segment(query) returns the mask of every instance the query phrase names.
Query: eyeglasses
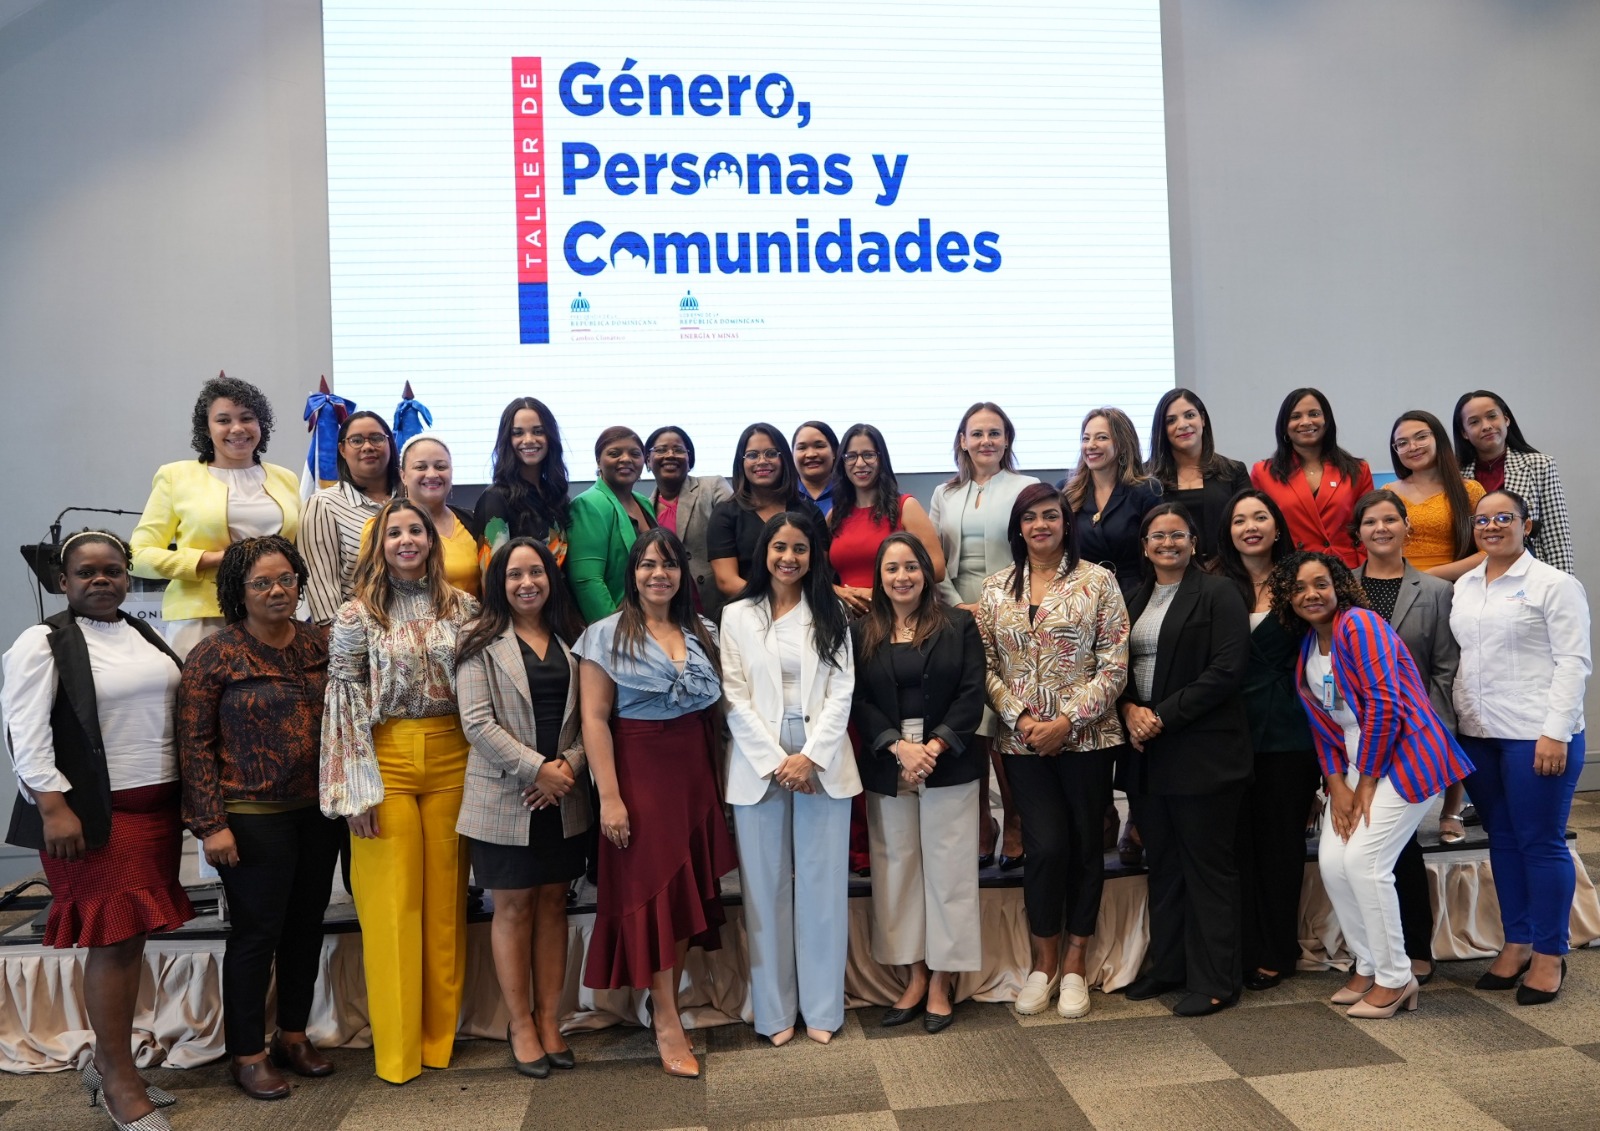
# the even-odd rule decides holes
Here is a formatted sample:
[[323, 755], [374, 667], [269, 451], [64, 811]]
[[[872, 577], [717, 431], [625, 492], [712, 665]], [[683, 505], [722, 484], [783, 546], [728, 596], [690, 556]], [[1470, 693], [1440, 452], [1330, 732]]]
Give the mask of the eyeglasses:
[[1521, 520], [1521, 516], [1511, 512], [1502, 512], [1492, 515], [1473, 515], [1472, 520], [1473, 527], [1486, 528], [1492, 524], [1497, 527], [1507, 527]]
[[649, 449], [650, 454], [656, 456], [684, 456], [688, 455], [686, 447], [679, 445], [658, 445]]
[[1146, 541], [1158, 544], [1170, 542], [1175, 545], [1182, 545], [1190, 540], [1191, 534], [1186, 531], [1160, 531], [1150, 533], [1145, 536]]
[[1392, 445], [1393, 450], [1398, 453], [1403, 453], [1410, 450], [1423, 447], [1432, 437], [1432, 432], [1421, 432], [1409, 437], [1403, 437], [1394, 441]]
[[360, 448], [370, 446], [375, 448], [387, 446], [389, 442], [387, 437], [381, 434], [362, 434], [346, 436], [345, 443], [354, 448]]
[[873, 451], [847, 452], [842, 458], [842, 462], [848, 466], [860, 462], [870, 464], [877, 464], [880, 459], [880, 453]]
[[761, 460], [774, 460], [780, 457], [779, 449], [768, 447], [770, 448], [746, 450], [742, 455], [743, 462], [755, 462]]
[[296, 590], [300, 582], [297, 574], [289, 573], [273, 578], [256, 578], [248, 580], [245, 584], [247, 588], [256, 593], [265, 593], [269, 591], [275, 586], [279, 586], [288, 591]]

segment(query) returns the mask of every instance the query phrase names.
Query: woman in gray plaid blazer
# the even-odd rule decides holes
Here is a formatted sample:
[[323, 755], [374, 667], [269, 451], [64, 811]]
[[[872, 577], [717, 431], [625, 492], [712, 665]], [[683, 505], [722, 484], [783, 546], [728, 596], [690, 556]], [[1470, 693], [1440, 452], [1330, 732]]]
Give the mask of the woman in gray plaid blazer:
[[542, 1079], [553, 1068], [573, 1068], [575, 1061], [560, 1032], [560, 999], [565, 977], [567, 944], [566, 893], [569, 882], [584, 873], [586, 832], [592, 821], [578, 703], [577, 663], [569, 648], [583, 628], [576, 607], [551, 551], [541, 540], [515, 537], [493, 554], [484, 577], [483, 613], [462, 638], [457, 657], [457, 694], [463, 728], [471, 744], [457, 831], [468, 838], [476, 882], [492, 890], [494, 907], [491, 942], [497, 975], [510, 1018], [507, 1035], [517, 1072]]

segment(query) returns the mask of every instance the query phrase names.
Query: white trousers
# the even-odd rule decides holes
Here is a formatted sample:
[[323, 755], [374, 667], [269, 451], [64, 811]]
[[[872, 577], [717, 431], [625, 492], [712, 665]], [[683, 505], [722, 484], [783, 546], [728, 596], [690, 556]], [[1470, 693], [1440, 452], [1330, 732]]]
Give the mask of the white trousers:
[[[1370, 824], [1360, 819], [1347, 842], [1334, 833], [1332, 820], [1325, 817], [1319, 847], [1319, 871], [1359, 974], [1374, 977], [1377, 985], [1392, 989], [1403, 989], [1412, 977], [1411, 965], [1405, 949], [1398, 898], [1394, 883], [1394, 865], [1403, 848], [1415, 834], [1427, 808], [1427, 802], [1411, 804], [1402, 797], [1387, 778], [1380, 780], [1372, 803]], [[1348, 771], [1346, 781], [1354, 789], [1360, 775], [1353, 767]]]
[[798, 1011], [810, 1028], [836, 1032], [844, 1023], [844, 984], [848, 942], [848, 863], [851, 798], [830, 798], [819, 786], [814, 794], [792, 793], [772, 782], [756, 805], [731, 805], [737, 835], [755, 1032], [768, 1037], [795, 1025]]
[[978, 876], [978, 782], [939, 787], [909, 786], [902, 782], [897, 797], [867, 793], [869, 845], [872, 874], [872, 954], [877, 963], [902, 966], [925, 960], [932, 971], [976, 971], [983, 967]]

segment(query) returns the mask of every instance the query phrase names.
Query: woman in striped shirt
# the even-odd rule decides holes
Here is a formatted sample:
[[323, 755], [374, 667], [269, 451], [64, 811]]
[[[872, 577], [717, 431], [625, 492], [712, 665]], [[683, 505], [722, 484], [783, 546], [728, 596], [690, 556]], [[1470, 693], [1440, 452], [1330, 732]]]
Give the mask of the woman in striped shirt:
[[338, 482], [314, 494], [303, 507], [297, 546], [310, 573], [305, 595], [313, 621], [322, 625], [331, 625], [340, 605], [353, 594], [355, 569], [364, 528], [400, 487], [399, 461], [389, 426], [375, 412], [359, 411], [348, 416], [339, 429], [337, 451]]
[[1431, 799], [1474, 767], [1436, 713], [1412, 657], [1387, 620], [1365, 606], [1365, 595], [1349, 569], [1333, 554], [1297, 552], [1278, 564], [1272, 576], [1273, 610], [1285, 627], [1305, 636], [1295, 678], [1325, 778], [1329, 806], [1318, 850], [1319, 871], [1356, 964], [1350, 979], [1331, 999], [1353, 1017], [1382, 1018], [1417, 1007], [1419, 987], [1406, 952], [1393, 872], [1397, 858], [1418, 827]]

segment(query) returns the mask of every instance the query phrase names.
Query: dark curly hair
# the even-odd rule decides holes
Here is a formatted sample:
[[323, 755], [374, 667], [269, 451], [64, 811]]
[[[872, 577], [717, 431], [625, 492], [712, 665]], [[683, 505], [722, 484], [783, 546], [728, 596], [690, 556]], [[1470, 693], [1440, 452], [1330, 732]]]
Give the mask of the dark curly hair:
[[260, 433], [260, 439], [253, 453], [254, 462], [259, 463], [268, 446], [274, 418], [269, 400], [256, 386], [220, 372], [218, 377], [207, 381], [202, 388], [193, 408], [191, 444], [202, 463], [212, 463], [215, 458], [215, 448], [209, 432], [209, 410], [216, 400], [226, 398], [255, 413]]
[[292, 543], [277, 534], [234, 542], [228, 547], [218, 568], [216, 579], [218, 601], [226, 623], [230, 625], [244, 621], [247, 614], [245, 602], [246, 581], [251, 571], [260, 560], [273, 554], [281, 554], [288, 562], [298, 581], [298, 590], [303, 592], [308, 582], [308, 569], [301, 555]]
[[1296, 551], [1286, 557], [1275, 566], [1269, 581], [1273, 612], [1285, 629], [1295, 636], [1303, 635], [1310, 627], [1293, 609], [1291, 600], [1300, 570], [1306, 564], [1319, 563], [1326, 567], [1330, 575], [1337, 600], [1337, 612], [1352, 608], [1371, 608], [1366, 595], [1350, 569], [1339, 558], [1328, 554], [1306, 551]]
[[120, 550], [127, 564], [131, 567], [132, 559], [131, 546], [119, 536], [111, 532], [100, 529], [87, 527], [70, 534], [53, 550], [51, 560], [57, 572], [64, 576], [67, 569], [67, 552], [69, 548], [76, 549], [88, 544], [103, 544], [112, 546]]

